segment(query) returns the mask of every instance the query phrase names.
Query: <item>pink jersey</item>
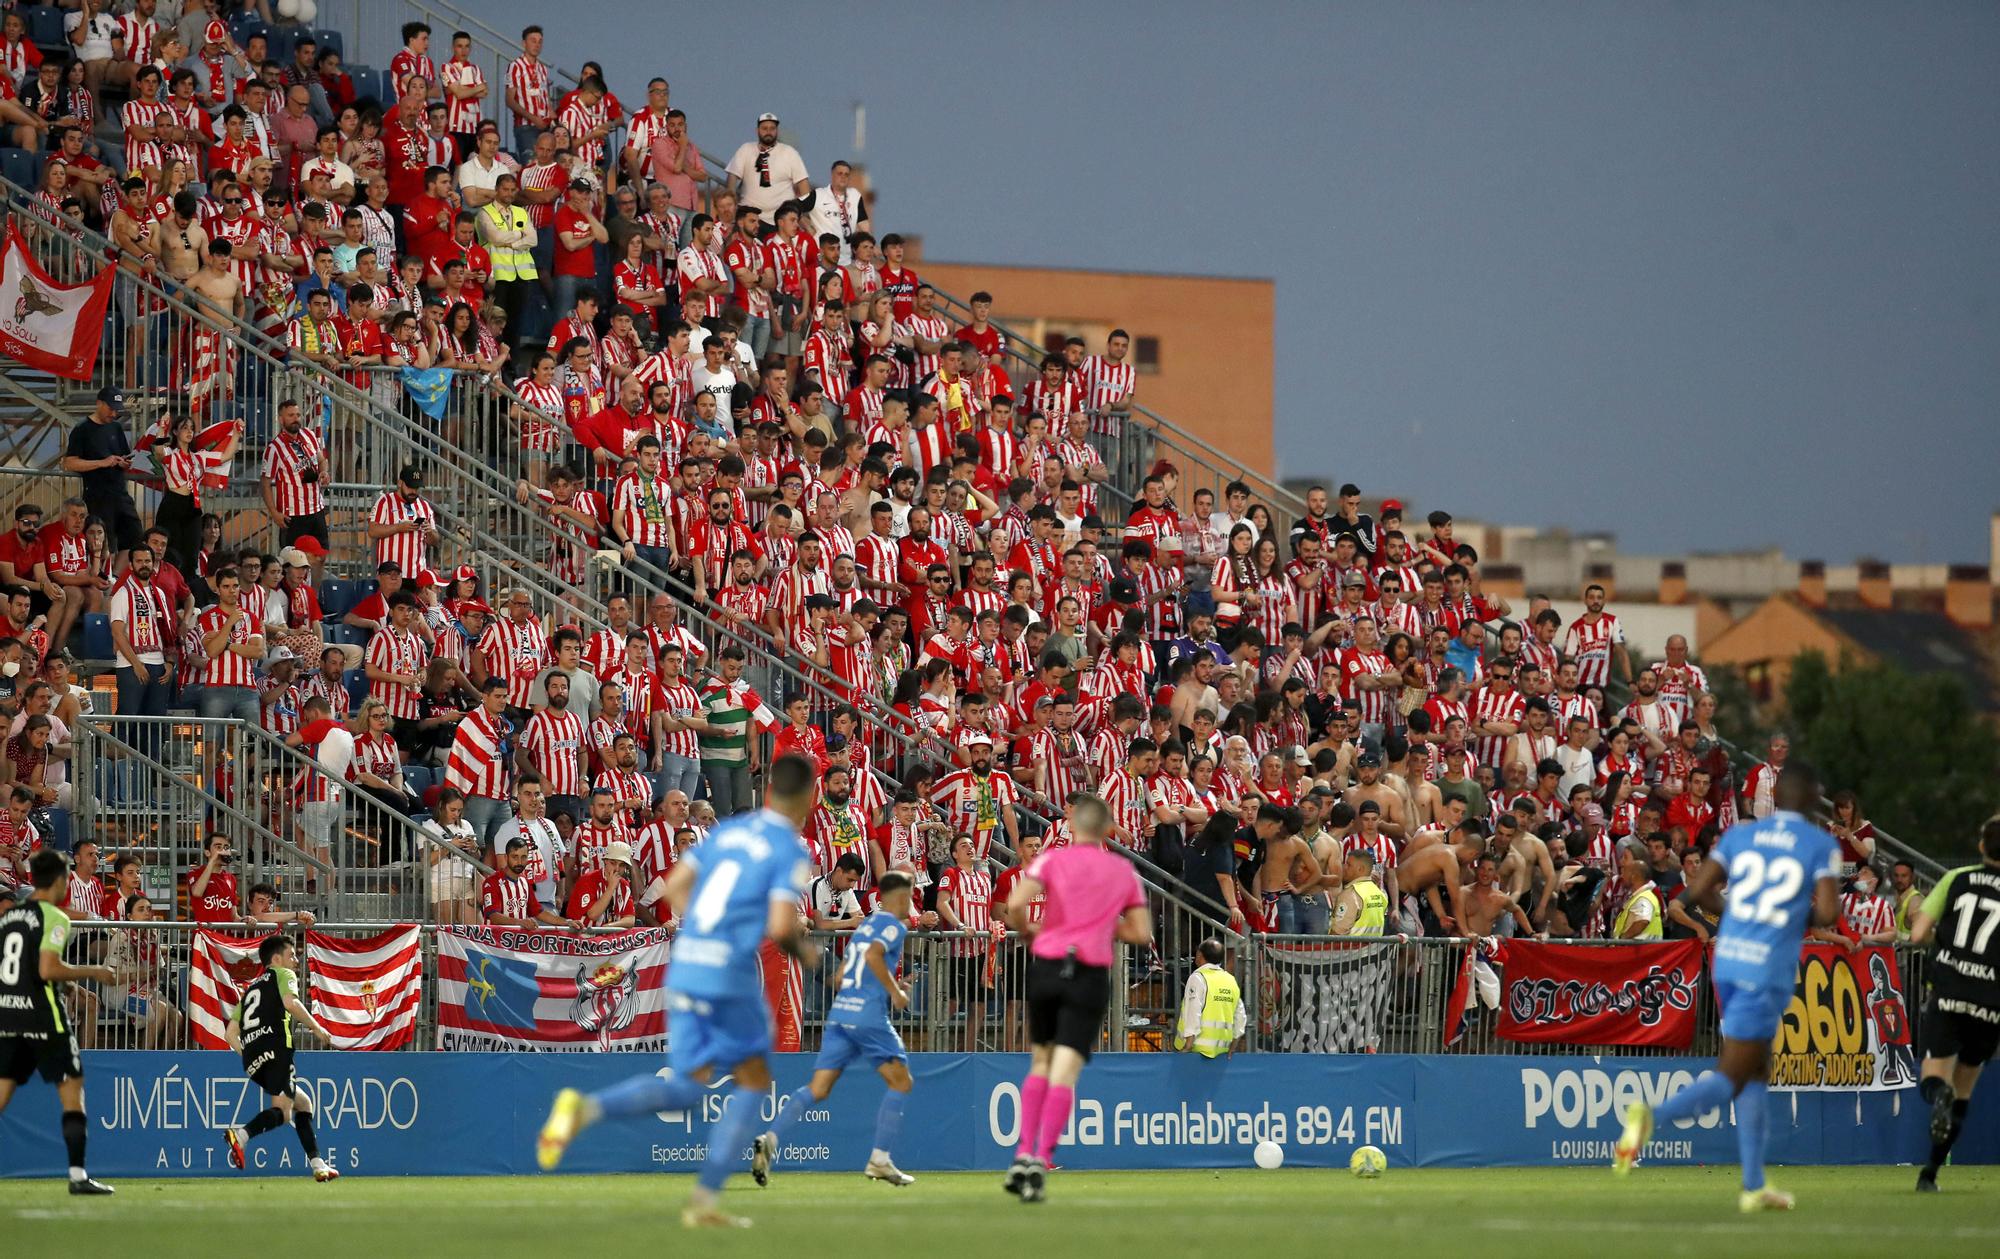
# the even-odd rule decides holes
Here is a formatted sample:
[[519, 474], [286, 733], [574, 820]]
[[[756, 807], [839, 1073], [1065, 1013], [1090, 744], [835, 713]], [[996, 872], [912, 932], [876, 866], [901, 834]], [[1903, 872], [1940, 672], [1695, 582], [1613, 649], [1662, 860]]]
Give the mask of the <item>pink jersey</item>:
[[1114, 932], [1118, 918], [1128, 909], [1145, 906], [1144, 894], [1135, 868], [1127, 858], [1096, 844], [1073, 844], [1039, 855], [1028, 869], [1028, 876], [1045, 887], [1046, 905], [1042, 926], [1031, 945], [1033, 956], [1059, 960], [1074, 948], [1077, 959], [1086, 965], [1109, 967], [1114, 960]]

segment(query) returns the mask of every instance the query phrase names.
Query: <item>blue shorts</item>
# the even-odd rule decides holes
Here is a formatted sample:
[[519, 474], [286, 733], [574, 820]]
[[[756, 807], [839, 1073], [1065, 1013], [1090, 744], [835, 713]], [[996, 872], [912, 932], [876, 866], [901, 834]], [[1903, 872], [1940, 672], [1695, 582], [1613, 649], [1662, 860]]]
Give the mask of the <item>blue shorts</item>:
[[1722, 1014], [1720, 1029], [1724, 1039], [1768, 1043], [1773, 1039], [1794, 994], [1794, 985], [1789, 983], [1782, 987], [1736, 982], [1717, 982], [1714, 989]]
[[906, 1060], [907, 1053], [898, 1032], [890, 1026], [857, 1027], [828, 1022], [824, 1030], [822, 1047], [814, 1066], [814, 1071], [827, 1070], [841, 1071], [859, 1059], [876, 1068], [888, 1062]]
[[694, 997], [668, 990], [669, 1063], [677, 1073], [686, 1074], [712, 1067], [731, 1069], [748, 1060], [770, 1054], [773, 1038], [769, 1009], [761, 993], [745, 998], [718, 999]]

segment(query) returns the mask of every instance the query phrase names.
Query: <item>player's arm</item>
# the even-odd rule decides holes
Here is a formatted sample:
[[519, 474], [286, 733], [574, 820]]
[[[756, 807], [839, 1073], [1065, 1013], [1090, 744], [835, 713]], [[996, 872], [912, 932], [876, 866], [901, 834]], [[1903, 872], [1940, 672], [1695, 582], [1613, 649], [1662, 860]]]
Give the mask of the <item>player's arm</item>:
[[908, 1008], [910, 1000], [909, 993], [902, 986], [888, 967], [886, 961], [886, 947], [880, 942], [870, 944], [867, 953], [867, 966], [888, 995], [892, 1007], [899, 1010]]
[[[1135, 945], [1149, 945], [1153, 939], [1153, 925], [1150, 910], [1143, 902], [1127, 909], [1119, 918], [1116, 931], [1116, 938], [1119, 942]], [[1021, 885], [1017, 884], [1016, 895]], [[1010, 896], [1010, 908], [1013, 901]], [[1023, 879], [1021, 883], [1030, 881]]]
[[1812, 927], [1828, 927], [1838, 923], [1841, 917], [1838, 881], [1832, 877], [1823, 876], [1816, 881], [1811, 920]]
[[295, 987], [296, 979], [284, 985], [283, 1005], [292, 1016], [324, 1042], [331, 1046], [333, 1039], [326, 1029], [318, 1022], [297, 992]]
[[225, 1028], [225, 1040], [231, 1050], [240, 1052], [242, 1047], [242, 1040], [239, 1026], [240, 1006], [231, 1006], [229, 1013], [229, 1018]]
[[[1035, 878], [1024, 875], [1013, 884], [1005, 909], [1005, 913], [1009, 926], [1024, 936], [1031, 937], [1039, 930], [1040, 924], [1030, 921], [1029, 907], [1034, 898], [1042, 894], [1044, 890], [1043, 884]], [[941, 911], [944, 893], [940, 893], [940, 907]]]
[[[45, 933], [39, 960], [39, 973], [44, 982], [67, 982], [91, 980], [106, 983], [114, 982], [117, 976], [111, 967], [102, 965], [74, 966], [63, 961], [61, 953], [67, 938], [67, 931], [60, 933]], [[57, 936], [52, 945], [50, 936]]]
[[1955, 881], [1955, 873], [1949, 873], [1938, 882], [1916, 911], [1912, 918], [1909, 937], [1910, 944], [1921, 946], [1929, 942], [1949, 902], [1949, 889]]

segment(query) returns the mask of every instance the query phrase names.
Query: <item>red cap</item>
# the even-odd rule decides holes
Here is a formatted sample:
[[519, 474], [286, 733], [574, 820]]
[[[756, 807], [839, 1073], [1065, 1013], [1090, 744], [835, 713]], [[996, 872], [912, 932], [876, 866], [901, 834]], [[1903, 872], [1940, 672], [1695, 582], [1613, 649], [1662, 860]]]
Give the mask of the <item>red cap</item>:
[[462, 616], [471, 612], [476, 612], [490, 617], [494, 615], [494, 610], [486, 601], [479, 599], [466, 599], [458, 602], [457, 607], [458, 614]]
[[210, 20], [204, 30], [204, 39], [207, 44], [219, 44], [228, 42], [228, 35], [226, 25], [220, 20]]
[[1391, 498], [1383, 500], [1381, 507], [1382, 514], [1387, 514], [1393, 511], [1400, 514], [1404, 509], [1404, 504], [1398, 499]]
[[296, 540], [292, 545], [309, 555], [322, 557], [328, 554], [326, 546], [314, 537], [305, 536]]
[[456, 568], [452, 575], [452, 581], [477, 581], [478, 575], [474, 567], [468, 563]]
[[414, 583], [417, 589], [434, 588], [441, 584], [441, 580], [435, 571], [425, 568], [416, 577]]

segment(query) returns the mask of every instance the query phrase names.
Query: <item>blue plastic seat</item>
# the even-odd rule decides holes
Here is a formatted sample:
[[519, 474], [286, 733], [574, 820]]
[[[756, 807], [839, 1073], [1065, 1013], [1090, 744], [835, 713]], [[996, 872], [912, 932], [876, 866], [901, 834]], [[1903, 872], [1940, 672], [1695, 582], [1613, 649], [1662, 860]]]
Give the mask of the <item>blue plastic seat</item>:
[[66, 49], [67, 43], [63, 12], [54, 6], [39, 6], [21, 11], [27, 23], [29, 38], [36, 44], [46, 49]]
[[320, 28], [313, 31], [320, 52], [333, 51], [340, 54], [343, 62], [345, 61], [344, 40], [342, 32], [332, 29]]
[[117, 658], [109, 615], [101, 613], [85, 613], [82, 618], [85, 658], [92, 661], [108, 661]]
[[371, 67], [362, 65], [347, 66], [346, 71], [353, 83], [358, 101], [372, 100], [386, 109], [388, 103], [383, 98], [383, 76], [381, 72]]
[[355, 606], [359, 600], [353, 582], [341, 579], [327, 579], [320, 584], [318, 595], [325, 621], [336, 622]]
[[343, 672], [343, 684], [347, 692], [352, 706], [358, 708], [367, 697], [367, 682], [365, 671], [361, 669], [351, 669]]
[[39, 155], [26, 149], [6, 147], [0, 149], [0, 175], [24, 191], [31, 193], [39, 186]]

